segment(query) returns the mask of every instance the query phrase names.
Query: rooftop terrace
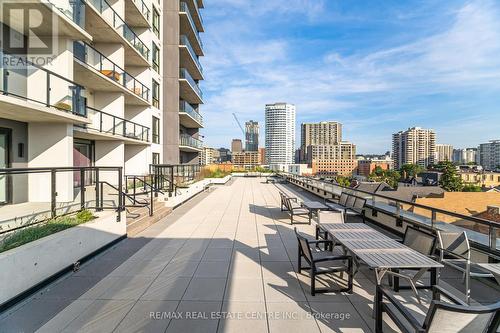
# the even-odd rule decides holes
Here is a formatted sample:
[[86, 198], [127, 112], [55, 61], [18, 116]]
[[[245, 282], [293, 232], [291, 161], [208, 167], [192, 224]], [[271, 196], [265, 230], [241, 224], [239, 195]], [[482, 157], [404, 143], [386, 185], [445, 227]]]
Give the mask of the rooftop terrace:
[[[202, 194], [174, 211], [170, 216], [136, 236], [122, 241], [83, 266], [79, 271], [69, 274], [0, 316], [0, 332], [138, 332], [372, 332], [374, 328], [372, 314], [375, 285], [374, 273], [364, 266], [354, 277], [354, 294], [333, 293], [311, 296], [309, 292], [309, 277], [305, 273], [297, 274], [297, 241], [288, 216], [280, 210], [279, 188], [284, 187], [303, 198], [314, 196], [291, 184], [266, 184], [262, 178], [239, 178], [226, 185]], [[475, 280], [472, 289], [472, 298], [479, 303], [488, 303], [500, 299], [500, 291]], [[448, 289], [461, 286], [461, 274], [444, 269], [440, 282]], [[408, 307], [421, 307], [409, 291], [402, 291], [400, 296]], [[297, 226], [301, 231], [314, 235], [314, 224]], [[384, 332], [398, 332], [393, 324], [387, 317]], [[337, 278], [325, 278], [323, 284], [336, 284]], [[429, 295], [421, 291], [424, 304], [429, 301]]]

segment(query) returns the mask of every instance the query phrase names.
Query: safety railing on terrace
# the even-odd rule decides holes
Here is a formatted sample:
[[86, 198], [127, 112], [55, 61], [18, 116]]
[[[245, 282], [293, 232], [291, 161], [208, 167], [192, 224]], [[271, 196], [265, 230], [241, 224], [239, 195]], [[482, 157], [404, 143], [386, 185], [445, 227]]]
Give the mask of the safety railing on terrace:
[[180, 103], [179, 110], [180, 112], [184, 112], [191, 116], [194, 119], [200, 124], [203, 125], [203, 118], [201, 114], [193, 108], [190, 104], [185, 101], [181, 100]]
[[75, 58], [89, 66], [90, 66], [105, 76], [110, 80], [116, 82], [136, 95], [144, 99], [149, 101], [150, 89], [134, 77], [90, 45], [84, 42], [76, 41], [74, 43], [74, 54]]
[[164, 190], [169, 193], [169, 196], [176, 195], [178, 188], [186, 186], [191, 182], [200, 179], [201, 167], [198, 165], [179, 165], [157, 164], [150, 164], [150, 173], [153, 178], [153, 185], [160, 190]]
[[52, 5], [62, 13], [76, 24], [82, 28], [86, 27], [85, 26], [85, 3], [81, 0], [48, 0], [48, 3]]
[[187, 3], [183, 2], [181, 2], [180, 5], [180, 11], [186, 13], [189, 22], [195, 37], [201, 48], [203, 48], [203, 43], [200, 37], [198, 29], [197, 29], [188, 6]]
[[178, 76], [182, 79], [185, 79], [201, 99], [203, 99], [203, 94], [197, 82], [193, 79], [188, 70], [184, 68], [180, 68], [180, 76]]
[[190, 55], [195, 62], [200, 72], [203, 73], [203, 68], [199, 60], [199, 59], [191, 45], [187, 36], [183, 35], [181, 35], [180, 38], [180, 45], [186, 46]]
[[0, 93], [4, 95], [11, 96], [48, 107], [53, 107], [59, 110], [80, 116], [85, 117], [84, 99], [82, 97], [83, 87], [70, 80], [60, 75], [28, 61], [25, 56], [11, 55], [0, 49], [1, 64], [0, 62]]
[[329, 195], [338, 197], [343, 192], [367, 199], [366, 206], [374, 211], [389, 215], [396, 219], [397, 226], [402, 226], [403, 221], [407, 223], [413, 224], [435, 230], [450, 231], [466, 231], [468, 237], [472, 244], [477, 248], [500, 256], [500, 223], [482, 218], [460, 214], [442, 209], [428, 206], [414, 202], [402, 200], [378, 193], [374, 193], [330, 183], [309, 177], [281, 172], [279, 173], [293, 183], [297, 183], [314, 188], [325, 195]]
[[91, 124], [79, 125], [80, 127], [97, 131], [103, 133], [122, 136], [126, 138], [149, 142], [149, 127], [125, 119], [87, 106], [87, 112], [89, 120], [92, 122]]
[[137, 35], [125, 22], [121, 17], [109, 4], [106, 0], [85, 0], [89, 3], [95, 7], [105, 20], [115, 28], [145, 59], [149, 60], [149, 56], [150, 50], [146, 45]]
[[191, 136], [187, 134], [180, 134], [179, 143], [180, 146], [193, 147], [191, 148], [202, 149], [203, 147], [203, 143], [202, 141]]
[[150, 10], [144, 1], [145, 0], [132, 0], [141, 12], [142, 14], [146, 19], [149, 23], [150, 17]]
[[56, 167], [52, 168], [20, 168], [0, 169], [0, 230], [0, 236], [18, 230], [46, 222], [58, 217], [78, 212], [87, 209], [98, 211], [107, 210], [114, 210], [117, 214], [115, 219], [119, 222], [121, 218], [121, 213], [124, 209], [124, 200], [121, 188], [123, 188], [123, 178], [122, 167]]

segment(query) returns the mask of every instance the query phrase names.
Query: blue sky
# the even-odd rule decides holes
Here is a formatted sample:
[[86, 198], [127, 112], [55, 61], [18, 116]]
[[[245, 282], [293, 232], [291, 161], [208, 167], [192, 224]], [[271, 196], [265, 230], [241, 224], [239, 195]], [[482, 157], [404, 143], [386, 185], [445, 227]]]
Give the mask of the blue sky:
[[206, 56], [202, 59], [206, 80], [202, 84], [205, 96], [204, 114], [205, 128], [202, 132], [208, 147], [229, 147], [231, 139], [243, 137], [231, 115], [234, 111], [242, 122], [252, 119], [261, 122], [261, 143], [263, 147], [264, 104], [284, 101], [295, 104], [297, 109], [297, 130], [301, 122], [333, 120], [344, 123], [344, 139], [357, 144], [359, 153], [382, 153], [390, 149], [392, 133], [414, 126], [436, 129], [438, 143], [448, 143], [458, 147], [476, 146], [482, 142], [500, 138], [500, 0], [461, 1], [421, 0], [417, 1], [387, 0], [206, 0], [203, 12], [206, 32], [202, 35]]

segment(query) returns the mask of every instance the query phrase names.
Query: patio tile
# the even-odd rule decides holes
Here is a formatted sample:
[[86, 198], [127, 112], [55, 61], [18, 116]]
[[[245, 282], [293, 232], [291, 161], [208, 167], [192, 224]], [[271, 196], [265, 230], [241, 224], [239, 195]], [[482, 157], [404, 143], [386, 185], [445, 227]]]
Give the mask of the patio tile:
[[128, 260], [108, 275], [111, 276], [157, 276], [167, 265], [169, 261], [155, 260]]
[[37, 333], [51, 333], [60, 331], [69, 324], [90, 306], [93, 302], [93, 300], [75, 300], [60, 312], [41, 327], [37, 331]]
[[119, 323], [125, 316], [132, 307], [135, 301], [127, 300], [96, 300], [88, 307], [73, 321], [62, 331], [69, 333], [78, 332], [99, 332], [101, 333], [112, 332]]
[[318, 325], [310, 312], [309, 305], [305, 302], [290, 302], [286, 303], [268, 303], [267, 309], [269, 316], [269, 328], [271, 333], [290, 332], [309, 332], [313, 333], [320, 332]]
[[168, 264], [159, 276], [168, 275], [176, 276], [181, 277], [192, 277], [196, 270], [199, 263], [198, 261], [193, 261], [183, 260], [185, 261], [178, 260], [180, 261], [171, 262]]
[[261, 278], [231, 278], [233, 279], [228, 279], [224, 299], [228, 300], [240, 302], [264, 302], [264, 291], [263, 282]]
[[190, 283], [188, 287], [186, 292], [183, 297], [183, 300], [202, 301], [222, 301], [226, 282], [226, 278], [193, 278]]
[[218, 319], [212, 319], [211, 313], [220, 311], [222, 302], [204, 302], [182, 301], [176, 311], [182, 318], [170, 320], [171, 321], [166, 331], [168, 333], [184, 333], [188, 332], [193, 333], [206, 333], [217, 332]]
[[232, 252], [232, 248], [207, 248], [202, 259], [202, 263], [204, 261], [225, 261], [229, 262], [231, 260]]
[[157, 278], [141, 297], [141, 300], [181, 300], [190, 282], [191, 278], [187, 277], [179, 277], [172, 275], [162, 275]]
[[77, 299], [97, 284], [103, 278], [95, 276], [77, 276], [71, 275], [53, 284], [50, 285], [39, 292], [34, 296], [35, 298], [46, 299], [62, 299], [75, 300]]
[[264, 278], [273, 278], [277, 277], [284, 278], [292, 278], [296, 277], [294, 269], [290, 261], [286, 262], [266, 262], [262, 264]]
[[306, 301], [306, 297], [300, 285], [299, 281], [295, 278], [296, 279], [265, 279], [264, 284], [265, 296], [266, 302], [287, 302]]
[[241, 259], [233, 261], [230, 266], [229, 271], [228, 278], [261, 278], [262, 276], [261, 268], [260, 263], [255, 261], [251, 259], [245, 258], [246, 259]]
[[130, 311], [120, 323], [116, 329], [116, 332], [124, 333], [128, 332], [132, 333], [139, 332], [149, 332], [153, 333], [165, 331], [170, 321], [168, 314], [175, 311], [179, 302], [175, 301], [146, 301], [142, 300], [137, 302]]
[[245, 333], [264, 333], [268, 332], [265, 304], [262, 302], [253, 302], [225, 301], [223, 304], [222, 310], [226, 317], [220, 319], [218, 333], [240, 332]]
[[195, 272], [194, 277], [197, 278], [226, 278], [228, 273], [229, 261], [216, 261], [210, 262], [208, 261], [204, 262], [202, 261]]
[[350, 302], [342, 303], [312, 302], [310, 302], [311, 309], [314, 311], [315, 315], [314, 315], [322, 333], [329, 332], [362, 332], [371, 333], [371, 330]]
[[145, 276], [137, 276], [131, 277], [125, 276], [121, 277], [115, 282], [102, 294], [97, 299], [104, 300], [135, 300], [139, 298], [149, 286], [153, 282], [154, 278]]

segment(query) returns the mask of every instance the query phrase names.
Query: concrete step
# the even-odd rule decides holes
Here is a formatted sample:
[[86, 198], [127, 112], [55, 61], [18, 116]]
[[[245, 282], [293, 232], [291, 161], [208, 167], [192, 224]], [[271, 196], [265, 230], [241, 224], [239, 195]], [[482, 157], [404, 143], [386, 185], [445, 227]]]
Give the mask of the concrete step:
[[133, 236], [139, 233], [147, 228], [153, 224], [159, 221], [169, 215], [172, 211], [171, 207], [166, 207], [164, 203], [155, 199], [154, 204], [153, 216], [149, 216], [149, 212], [147, 208], [148, 207], [130, 208], [127, 211], [127, 236]]

